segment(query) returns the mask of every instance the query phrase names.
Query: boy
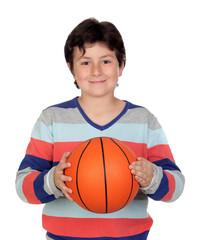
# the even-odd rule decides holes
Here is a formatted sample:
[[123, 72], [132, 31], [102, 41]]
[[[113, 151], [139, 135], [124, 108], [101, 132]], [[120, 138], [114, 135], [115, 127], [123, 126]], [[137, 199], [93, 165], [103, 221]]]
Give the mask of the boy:
[[[26, 153], [17, 173], [16, 186], [17, 192], [21, 199], [32, 204], [46, 203], [43, 212], [43, 226], [47, 231], [47, 239], [61, 240], [75, 238], [125, 238], [135, 240], [146, 240], [153, 221], [147, 212], [148, 196], [154, 200], [169, 201], [174, 201], [181, 195], [184, 185], [184, 177], [175, 163], [163, 131], [157, 120], [147, 109], [116, 98], [113, 93], [125, 66], [126, 58], [124, 44], [120, 34], [114, 25], [108, 22], [99, 22], [95, 19], [87, 19], [79, 24], [70, 34], [65, 45], [65, 56], [68, 66], [71, 71], [77, 87], [81, 89], [81, 96], [66, 102], [52, 106], [43, 111], [35, 125], [32, 134]], [[138, 161], [129, 166], [130, 170], [140, 185], [140, 189], [134, 200], [126, 207], [116, 212], [108, 214], [98, 214], [87, 211], [78, 206], [69, 195], [73, 191], [67, 187], [64, 182], [72, 181], [71, 177], [64, 175], [64, 169], [71, 167], [67, 160], [69, 155], [78, 144], [88, 139], [101, 136], [113, 137], [124, 142], [131, 147], [138, 157]]]

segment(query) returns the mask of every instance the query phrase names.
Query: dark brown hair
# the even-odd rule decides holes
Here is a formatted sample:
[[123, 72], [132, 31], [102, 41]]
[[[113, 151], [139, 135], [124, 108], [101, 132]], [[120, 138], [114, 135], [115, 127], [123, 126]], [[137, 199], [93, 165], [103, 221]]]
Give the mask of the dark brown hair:
[[[69, 35], [66, 41], [64, 49], [65, 58], [67, 63], [69, 63], [71, 72], [73, 73], [73, 67], [74, 51], [75, 47], [79, 47], [80, 51], [82, 51], [84, 56], [85, 52], [85, 44], [87, 43], [103, 42], [110, 50], [115, 51], [116, 56], [119, 63], [119, 67], [121, 67], [123, 63], [125, 64], [126, 54], [123, 40], [121, 36], [121, 35], [117, 29], [112, 23], [108, 22], [100, 22], [94, 18], [90, 18], [83, 21], [73, 29], [73, 30]], [[76, 81], [75, 83], [78, 88]]]

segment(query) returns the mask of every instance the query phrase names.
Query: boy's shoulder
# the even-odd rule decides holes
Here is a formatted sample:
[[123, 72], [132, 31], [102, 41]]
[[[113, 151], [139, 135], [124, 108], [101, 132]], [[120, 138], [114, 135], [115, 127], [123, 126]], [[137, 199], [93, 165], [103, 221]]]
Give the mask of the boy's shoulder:
[[151, 112], [145, 107], [138, 105], [136, 105], [130, 102], [127, 102], [128, 108], [127, 112], [126, 112], [124, 120], [125, 119], [126, 119], [131, 122], [136, 123], [146, 123], [150, 125], [157, 125], [158, 128], [159, 126], [158, 121], [156, 117], [154, 116], [152, 112]]
[[139, 105], [133, 104], [133, 103], [129, 101], [125, 101], [127, 104], [128, 105], [128, 109], [133, 109], [137, 108], [135, 109], [140, 108], [144, 108], [144, 107]]
[[77, 102], [76, 98], [74, 98], [72, 99], [58, 104], [52, 105], [43, 110], [39, 118], [39, 120], [43, 122], [47, 125], [51, 125], [53, 122], [62, 123], [82, 123], [83, 121], [81, 117], [77, 108]]
[[46, 110], [53, 108], [62, 108], [66, 109], [71, 108], [76, 108], [77, 106], [77, 100], [76, 102], [77, 97], [76, 97], [72, 99], [64, 102], [53, 105], [50, 106], [45, 109]]
[[150, 113], [150, 112], [146, 107], [139, 105], [133, 104], [132, 102], [128, 102], [127, 100], [128, 110], [128, 112], [135, 114], [142, 114], [149, 115]]

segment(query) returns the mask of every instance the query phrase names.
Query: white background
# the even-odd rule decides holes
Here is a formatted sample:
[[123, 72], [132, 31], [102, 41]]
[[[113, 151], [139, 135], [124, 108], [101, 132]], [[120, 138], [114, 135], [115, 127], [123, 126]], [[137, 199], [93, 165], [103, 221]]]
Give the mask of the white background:
[[1, 195], [1, 236], [5, 239], [13, 239], [28, 240], [45, 239], [45, 232], [41, 226], [41, 217], [42, 205], [31, 205], [23, 203], [17, 196], [15, 189], [15, 174], [24, 155], [30, 136], [32, 128], [41, 111], [50, 105], [65, 101], [79, 95], [79, 91], [74, 86], [72, 77], [66, 66], [64, 58], [63, 49], [67, 36], [76, 25], [86, 18], [95, 17], [99, 20], [105, 20], [113, 22], [122, 34], [127, 52], [127, 65], [119, 82], [120, 86], [116, 91], [116, 96], [146, 107], [157, 117], [164, 128], [177, 163], [186, 177], [185, 191], [179, 200], [172, 204], [150, 201], [149, 213], [155, 220], [148, 239], [155, 240], [198, 239], [200, 229], [200, 175], [201, 159], [200, 154], [201, 116], [200, 112], [201, 48], [201, 8], [200, 1], [172, 0], [167, 1], [159, 0], [142, 0], [138, 1], [122, 0], [83, 1], [53, 0], [8, 0], [0, 2], [0, 42], [0, 79], [1, 115], [0, 119], [1, 163], [0, 185]]

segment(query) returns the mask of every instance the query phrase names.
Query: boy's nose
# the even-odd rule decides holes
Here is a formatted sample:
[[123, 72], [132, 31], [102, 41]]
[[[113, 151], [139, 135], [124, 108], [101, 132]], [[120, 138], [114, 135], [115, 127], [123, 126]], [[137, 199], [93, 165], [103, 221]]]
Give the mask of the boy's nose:
[[93, 64], [92, 67], [91, 72], [92, 70], [92, 74], [93, 76], [97, 76], [101, 75], [102, 71], [100, 64]]

